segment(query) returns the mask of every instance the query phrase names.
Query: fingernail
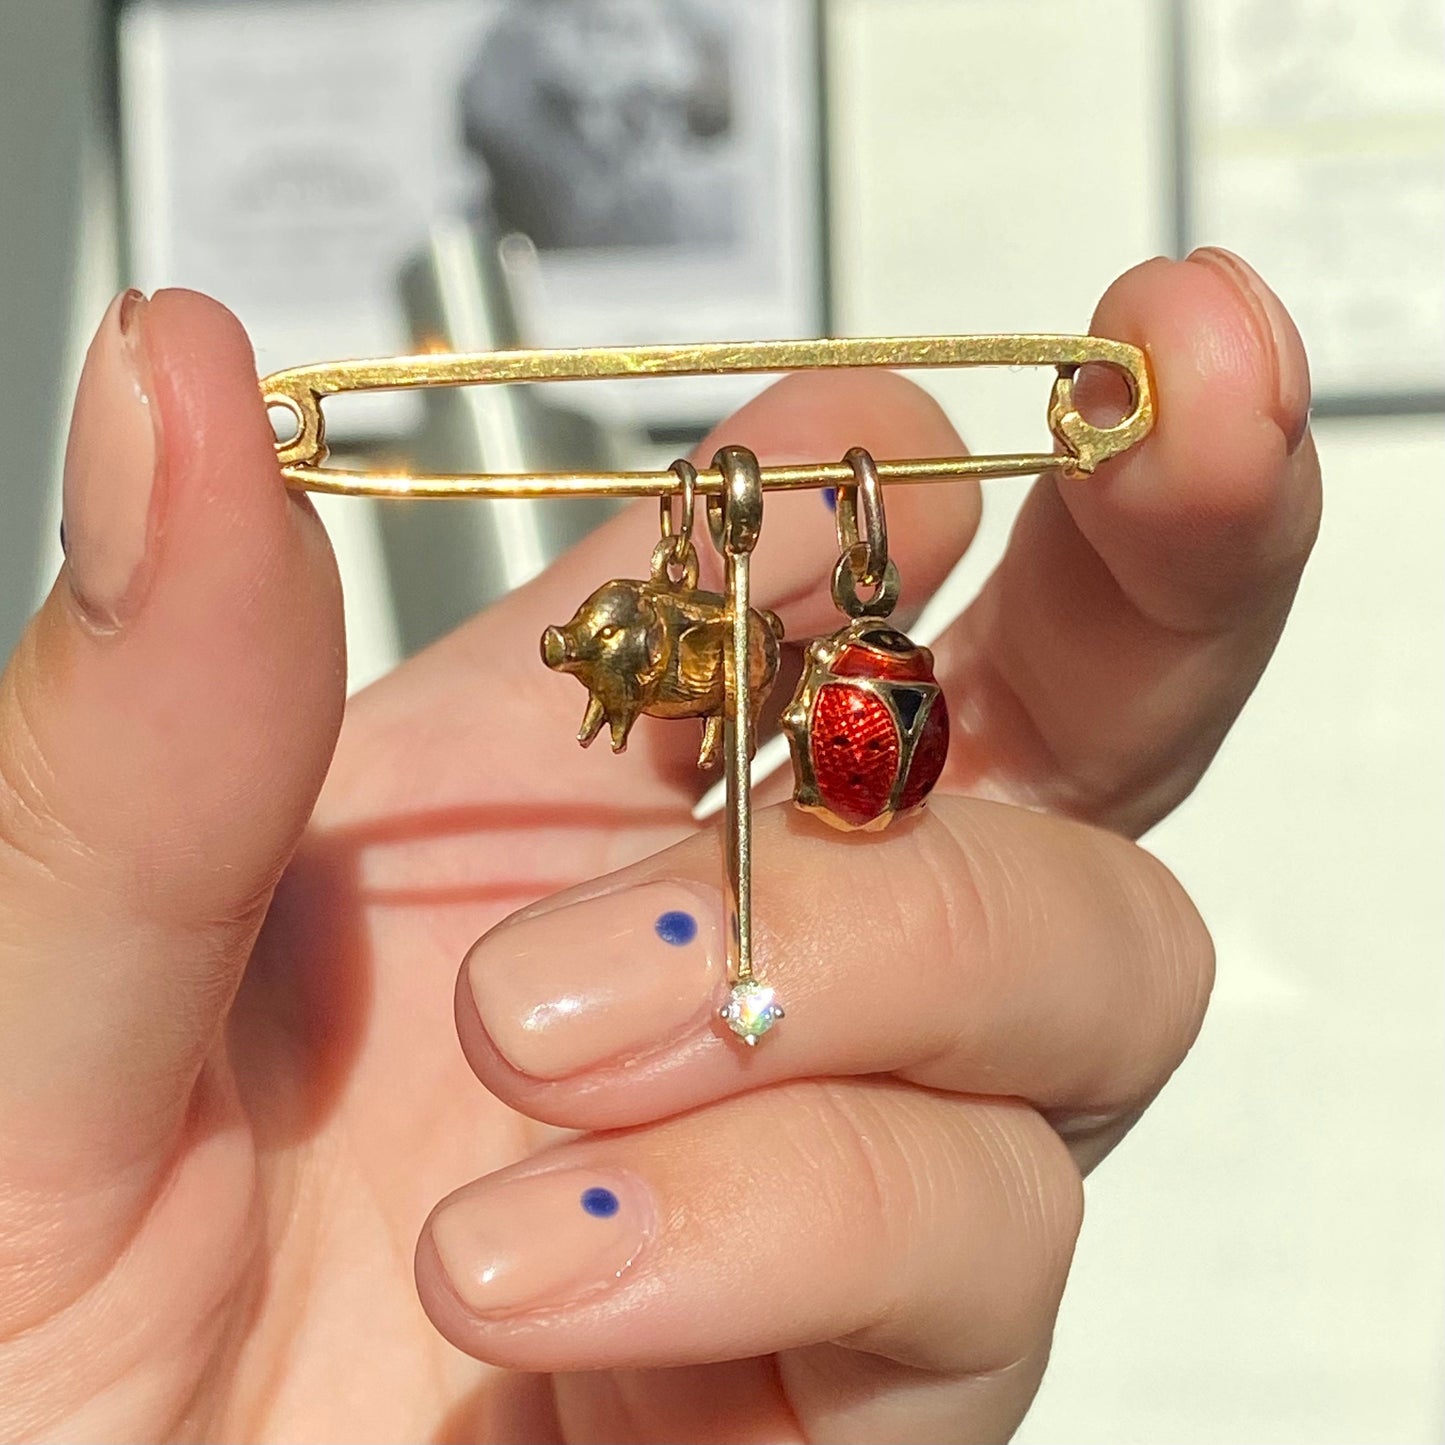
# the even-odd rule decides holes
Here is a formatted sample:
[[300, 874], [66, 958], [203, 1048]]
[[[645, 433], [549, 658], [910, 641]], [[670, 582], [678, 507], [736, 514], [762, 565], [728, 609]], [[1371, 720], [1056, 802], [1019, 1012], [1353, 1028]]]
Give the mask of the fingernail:
[[1285, 435], [1289, 452], [1294, 453], [1302, 440], [1308, 425], [1311, 389], [1307, 355], [1298, 331], [1287, 310], [1272, 290], [1246, 262], [1230, 251], [1217, 247], [1201, 247], [1191, 253], [1188, 260], [1210, 266], [1230, 280], [1245, 298], [1255, 316], [1262, 343], [1272, 351], [1275, 360], [1277, 407], [1275, 418]]
[[150, 375], [140, 329], [146, 298], [132, 289], [114, 299], [89, 349], [76, 398], [64, 467], [62, 532], [69, 580], [77, 600], [90, 616], [104, 625], [116, 626], [134, 611], [144, 586], [145, 563], [154, 524], [159, 422], [150, 392]]
[[701, 884], [661, 881], [599, 895], [503, 924], [476, 944], [465, 962], [468, 981], [481, 1021], [494, 1044], [514, 1069], [538, 1079], [557, 1079], [608, 1061], [652, 1050], [709, 1015], [725, 966], [721, 898]]
[[447, 1202], [433, 1219], [432, 1239], [438, 1258], [453, 1290], [467, 1308], [478, 1315], [505, 1314], [573, 1303], [616, 1282], [634, 1262], [653, 1233], [657, 1215], [649, 1189], [636, 1177], [611, 1171], [565, 1169], [479, 1185]]

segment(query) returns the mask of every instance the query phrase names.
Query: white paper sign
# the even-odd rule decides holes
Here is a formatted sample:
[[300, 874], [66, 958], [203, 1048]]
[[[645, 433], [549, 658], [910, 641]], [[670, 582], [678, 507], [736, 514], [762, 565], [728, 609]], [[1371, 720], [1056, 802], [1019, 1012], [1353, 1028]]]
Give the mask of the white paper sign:
[[1221, 243], [1247, 257], [1273, 285], [1300, 325], [1311, 358], [1316, 396], [1340, 401], [1398, 403], [1445, 393], [1445, 10], [1434, 0], [1196, 0], [1186, 36], [1190, 91], [1191, 244]]

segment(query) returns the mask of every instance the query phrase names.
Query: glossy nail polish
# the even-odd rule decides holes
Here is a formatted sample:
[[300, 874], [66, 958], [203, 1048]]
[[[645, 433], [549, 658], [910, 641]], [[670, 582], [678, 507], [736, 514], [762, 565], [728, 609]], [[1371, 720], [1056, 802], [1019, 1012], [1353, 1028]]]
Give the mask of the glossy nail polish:
[[126, 291], [111, 304], [89, 350], [77, 394], [65, 460], [62, 533], [68, 577], [75, 596], [91, 619], [102, 626], [118, 626], [134, 609], [144, 588], [145, 564], [155, 524], [155, 499], [159, 452], [158, 425], [144, 345], [140, 335], [145, 299], [138, 291]]
[[482, 1182], [454, 1196], [440, 1208], [432, 1224], [432, 1242], [451, 1287], [466, 1308], [479, 1315], [501, 1315], [570, 1304], [615, 1284], [633, 1265], [655, 1231], [657, 1213], [649, 1190], [639, 1178], [618, 1172], [568, 1168], [524, 1177]]
[[614, 1060], [645, 1053], [667, 1043], [681, 1031], [710, 1017], [725, 968], [721, 897], [701, 884], [662, 881], [606, 893], [503, 924], [475, 945], [466, 962], [467, 978], [483, 1027], [511, 1066], [537, 1079], [556, 1079]]

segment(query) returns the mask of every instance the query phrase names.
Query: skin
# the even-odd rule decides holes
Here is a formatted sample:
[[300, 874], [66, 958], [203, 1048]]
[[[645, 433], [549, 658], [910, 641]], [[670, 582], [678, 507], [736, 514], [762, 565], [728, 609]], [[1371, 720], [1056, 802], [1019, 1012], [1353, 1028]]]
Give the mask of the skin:
[[[576, 690], [536, 662], [536, 637], [603, 579], [633, 574], [654, 540], [655, 507], [627, 513], [522, 590], [343, 707], [342, 621], [334, 565], [314, 512], [280, 487], [247, 340], [223, 308], [191, 293], [160, 293], [138, 317], [161, 434], [165, 517], [147, 552], [145, 591], [112, 626], [78, 600], [75, 551], [0, 681], [0, 1435], [7, 1439], [968, 1441], [1006, 1439], [1037, 1389], [1081, 1211], [1081, 1177], [1116, 1144], [1182, 1058], [1201, 1021], [1213, 967], [1208, 935], [1178, 883], [1131, 840], [1190, 793], [1255, 684], [1282, 628], [1318, 522], [1319, 484], [1298, 335], [1231, 257], [1135, 267], [1108, 289], [1092, 328], [1147, 347], [1161, 416], [1151, 439], [1092, 479], [1037, 485], [996, 576], [935, 652], [956, 723], [950, 767], [926, 815], [879, 836], [843, 838], [781, 806], [758, 813], [763, 964], [789, 1001], [788, 1021], [748, 1056], [715, 1034], [650, 1055], [647, 1065], [538, 1081], [513, 1071], [480, 1025], [456, 972], [476, 937], [522, 905], [608, 874], [715, 881], [716, 843], [692, 833], [696, 729], [642, 722], [625, 761], [574, 747]], [[646, 1262], [613, 1290], [545, 1317], [472, 1317], [441, 1270], [432, 1232], [474, 1183], [542, 1150], [590, 1168], [626, 1167], [652, 1180], [668, 1222]], [[837, 455], [858, 444], [883, 457], [952, 452], [959, 443], [935, 404], [896, 376], [860, 375], [787, 379], [726, 422], [699, 452], [740, 441], [770, 460]], [[837, 626], [825, 586], [834, 540], [817, 497], [770, 500], [755, 587], [797, 639]], [[910, 597], [926, 596], [972, 536], [979, 497], [955, 486], [889, 493], [889, 530]], [[874, 1018], [848, 1006], [881, 959], [891, 984]]]

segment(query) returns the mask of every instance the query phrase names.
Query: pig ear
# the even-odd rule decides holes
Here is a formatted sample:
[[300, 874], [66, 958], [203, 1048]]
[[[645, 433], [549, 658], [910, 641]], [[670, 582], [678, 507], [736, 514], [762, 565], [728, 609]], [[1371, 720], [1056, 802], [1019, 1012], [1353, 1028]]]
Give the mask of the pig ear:
[[645, 595], [639, 598], [639, 614], [646, 642], [647, 670], [643, 680], [644, 684], [653, 684], [664, 672], [668, 663], [669, 643], [669, 632], [661, 610], [654, 599]]

